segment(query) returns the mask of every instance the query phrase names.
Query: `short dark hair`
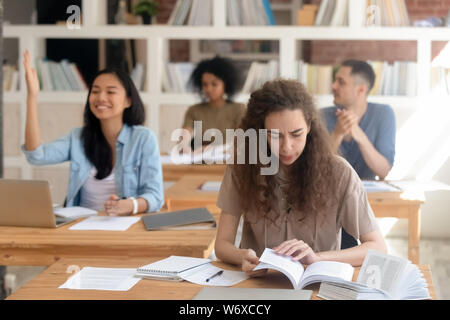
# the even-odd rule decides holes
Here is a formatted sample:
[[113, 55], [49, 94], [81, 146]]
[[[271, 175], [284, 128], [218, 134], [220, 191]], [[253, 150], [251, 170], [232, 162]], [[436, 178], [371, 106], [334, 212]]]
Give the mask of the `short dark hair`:
[[349, 60], [344, 61], [341, 66], [351, 67], [351, 74], [354, 75], [358, 75], [364, 79], [367, 83], [368, 87], [368, 93], [370, 92], [374, 85], [375, 81], [375, 74], [373, 69], [370, 64], [364, 61], [358, 60], [349, 59]]
[[96, 75], [89, 88], [87, 101], [84, 110], [84, 123], [81, 135], [86, 156], [97, 169], [96, 179], [100, 180], [106, 177], [111, 173], [113, 168], [112, 159], [112, 151], [101, 130], [100, 121], [92, 112], [90, 108], [89, 99], [95, 79], [101, 75], [106, 74], [112, 74], [116, 76], [124, 87], [126, 94], [131, 100], [131, 106], [123, 111], [123, 123], [129, 125], [142, 125], [145, 120], [145, 110], [144, 105], [139, 95], [138, 91], [129, 75], [121, 69], [115, 68], [110, 68], [99, 71]]
[[190, 82], [193, 86], [196, 91], [200, 93], [202, 92], [202, 77], [204, 73], [210, 73], [214, 75], [220, 79], [224, 82], [224, 90], [227, 95], [229, 100], [239, 91], [241, 82], [241, 74], [233, 62], [229, 59], [218, 56], [211, 59], [202, 60], [196, 67], [192, 73], [190, 77]]

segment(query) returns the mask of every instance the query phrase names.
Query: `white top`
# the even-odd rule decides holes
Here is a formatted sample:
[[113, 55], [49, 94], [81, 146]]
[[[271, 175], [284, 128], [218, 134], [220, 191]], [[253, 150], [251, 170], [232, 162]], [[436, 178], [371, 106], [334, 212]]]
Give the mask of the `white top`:
[[93, 167], [90, 172], [89, 176], [85, 183], [81, 189], [81, 199], [80, 206], [93, 209], [98, 211], [99, 210], [104, 211], [104, 203], [108, 200], [111, 195], [116, 194], [116, 191], [114, 175], [114, 168], [110, 175], [105, 178], [101, 180], [96, 179], [95, 176], [97, 174], [97, 170]]

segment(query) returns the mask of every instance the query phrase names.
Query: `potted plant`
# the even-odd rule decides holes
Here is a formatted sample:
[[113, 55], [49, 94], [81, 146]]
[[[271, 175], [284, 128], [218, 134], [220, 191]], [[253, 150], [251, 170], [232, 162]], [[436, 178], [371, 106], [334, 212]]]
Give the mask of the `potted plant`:
[[158, 3], [154, 1], [148, 0], [141, 0], [134, 6], [133, 11], [135, 15], [140, 15], [142, 18], [144, 24], [151, 24], [151, 17], [157, 14], [158, 10]]

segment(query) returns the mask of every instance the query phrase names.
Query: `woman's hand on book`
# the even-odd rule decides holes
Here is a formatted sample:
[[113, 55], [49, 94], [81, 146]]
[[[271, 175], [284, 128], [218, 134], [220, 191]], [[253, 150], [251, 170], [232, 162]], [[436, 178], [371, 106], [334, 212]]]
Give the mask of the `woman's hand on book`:
[[26, 50], [24, 54], [24, 60], [23, 62], [25, 70], [26, 80], [28, 92], [29, 95], [35, 96], [38, 94], [39, 90], [39, 82], [36, 70], [33, 68], [31, 68], [31, 61], [30, 54], [28, 50]]
[[242, 271], [243, 271], [250, 277], [255, 277], [260, 276], [266, 273], [267, 269], [252, 271], [259, 263], [259, 259], [256, 254], [254, 250], [250, 249], [243, 249], [242, 254]]
[[303, 264], [309, 265], [315, 262], [320, 261], [320, 257], [316, 254], [308, 244], [301, 240], [293, 239], [284, 242], [277, 246], [272, 249], [278, 254], [288, 256], [292, 256], [292, 259], [298, 261]]

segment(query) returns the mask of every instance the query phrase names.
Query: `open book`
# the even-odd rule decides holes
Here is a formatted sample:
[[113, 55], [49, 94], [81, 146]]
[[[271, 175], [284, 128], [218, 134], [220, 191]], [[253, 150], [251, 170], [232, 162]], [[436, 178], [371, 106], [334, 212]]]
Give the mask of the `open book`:
[[407, 300], [430, 299], [426, 281], [422, 276], [418, 267], [406, 259], [381, 253], [374, 250], [369, 250], [362, 265], [356, 282], [329, 283], [323, 282], [321, 285], [318, 296], [325, 299], [336, 300], [389, 300], [393, 299], [400, 300]]
[[260, 258], [260, 264], [252, 270], [269, 269], [274, 269], [280, 271], [288, 277], [295, 289], [301, 289], [313, 283], [325, 281], [332, 282], [338, 282], [351, 281], [354, 273], [354, 269], [350, 264], [328, 261], [316, 262], [304, 268], [300, 262], [292, 260], [292, 258], [288, 256], [277, 255], [272, 249], [266, 248]]

